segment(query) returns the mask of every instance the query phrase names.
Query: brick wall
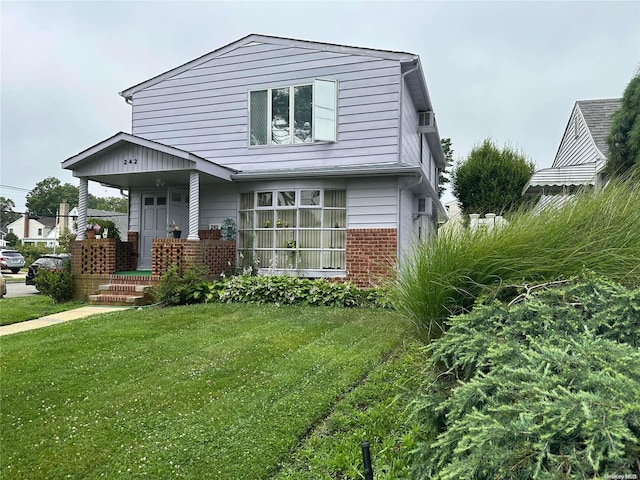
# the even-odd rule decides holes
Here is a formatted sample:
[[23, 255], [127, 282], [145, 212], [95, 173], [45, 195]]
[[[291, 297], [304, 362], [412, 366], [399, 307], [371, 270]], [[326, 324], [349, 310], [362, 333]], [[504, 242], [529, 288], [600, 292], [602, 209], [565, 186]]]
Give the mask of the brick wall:
[[220, 276], [222, 272], [226, 275], [233, 273], [235, 266], [236, 246], [235, 241], [228, 241], [209, 239], [194, 241], [179, 239], [153, 239], [152, 275], [162, 275], [170, 265], [176, 264], [183, 268], [192, 264], [207, 265], [212, 276]]
[[384, 280], [392, 277], [395, 271], [397, 256], [397, 229], [391, 228], [387, 229], [347, 229], [346, 248], [346, 259], [347, 279], [363, 287], [367, 286], [380, 285]]
[[92, 274], [97, 275], [114, 273], [116, 270], [116, 239], [109, 238], [105, 239], [90, 239], [79, 241], [74, 241], [71, 246], [71, 262], [72, 274]]

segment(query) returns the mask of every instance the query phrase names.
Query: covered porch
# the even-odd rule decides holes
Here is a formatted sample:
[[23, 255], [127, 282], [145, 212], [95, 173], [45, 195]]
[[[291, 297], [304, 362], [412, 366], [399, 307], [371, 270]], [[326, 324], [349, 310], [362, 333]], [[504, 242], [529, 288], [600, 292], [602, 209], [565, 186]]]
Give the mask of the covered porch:
[[[77, 236], [72, 248], [72, 274], [80, 297], [96, 289], [105, 276], [114, 275], [118, 272], [145, 271], [151, 273], [151, 279], [158, 279], [171, 264], [186, 265], [192, 262], [208, 266], [212, 276], [230, 272], [235, 265], [235, 240], [222, 240], [216, 224], [208, 223], [211, 219], [201, 219], [201, 195], [204, 190], [231, 189], [231, 175], [236, 172], [186, 151], [121, 132], [62, 162], [62, 166], [79, 179]], [[128, 205], [126, 241], [107, 238], [88, 239], [86, 233], [88, 224], [87, 204], [90, 181], [128, 192]]]

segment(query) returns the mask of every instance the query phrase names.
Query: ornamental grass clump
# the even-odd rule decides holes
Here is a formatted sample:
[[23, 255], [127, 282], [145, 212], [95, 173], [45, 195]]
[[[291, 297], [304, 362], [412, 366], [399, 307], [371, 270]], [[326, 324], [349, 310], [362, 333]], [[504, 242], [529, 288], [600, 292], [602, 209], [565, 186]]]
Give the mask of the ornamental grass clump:
[[562, 208], [548, 208], [541, 211], [522, 211], [512, 216], [505, 227], [495, 230], [444, 232], [432, 241], [420, 244], [402, 261], [399, 269], [395, 301], [396, 306], [419, 326], [428, 339], [439, 337], [446, 328], [446, 317], [469, 311], [477, 298], [485, 295], [491, 296], [498, 286], [545, 282], [573, 276], [587, 270], [601, 274], [628, 286], [640, 286], [640, 183], [630, 181], [613, 183], [601, 191], [586, 191], [576, 194]]

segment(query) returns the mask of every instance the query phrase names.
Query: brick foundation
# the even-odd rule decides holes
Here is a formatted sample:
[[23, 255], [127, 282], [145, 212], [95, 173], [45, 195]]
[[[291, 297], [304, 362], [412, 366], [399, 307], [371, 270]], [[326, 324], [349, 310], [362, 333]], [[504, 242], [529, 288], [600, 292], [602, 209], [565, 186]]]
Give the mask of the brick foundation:
[[395, 270], [397, 258], [397, 229], [393, 228], [386, 229], [347, 229], [346, 244], [346, 259], [347, 279], [362, 287], [379, 285], [393, 276]]

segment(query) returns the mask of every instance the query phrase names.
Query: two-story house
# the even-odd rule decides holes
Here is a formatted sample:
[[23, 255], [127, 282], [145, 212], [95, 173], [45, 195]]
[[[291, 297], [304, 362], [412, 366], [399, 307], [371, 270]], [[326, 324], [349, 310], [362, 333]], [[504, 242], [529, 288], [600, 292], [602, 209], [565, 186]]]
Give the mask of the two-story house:
[[374, 281], [415, 241], [434, 234], [438, 219], [447, 218], [437, 194], [438, 171], [445, 165], [431, 101], [419, 57], [409, 53], [353, 47], [252, 34], [120, 92], [132, 109], [132, 134], [120, 132], [61, 163], [80, 179], [79, 240], [83, 240], [88, 180], [129, 190], [128, 236], [138, 254], [137, 269], [155, 269], [154, 247], [160, 239], [173, 242], [168, 232], [174, 224], [180, 227], [184, 244], [201, 241], [208, 231], [231, 219], [236, 225], [237, 265], [275, 272], [287, 270], [309, 277], [345, 277], [362, 284]]

